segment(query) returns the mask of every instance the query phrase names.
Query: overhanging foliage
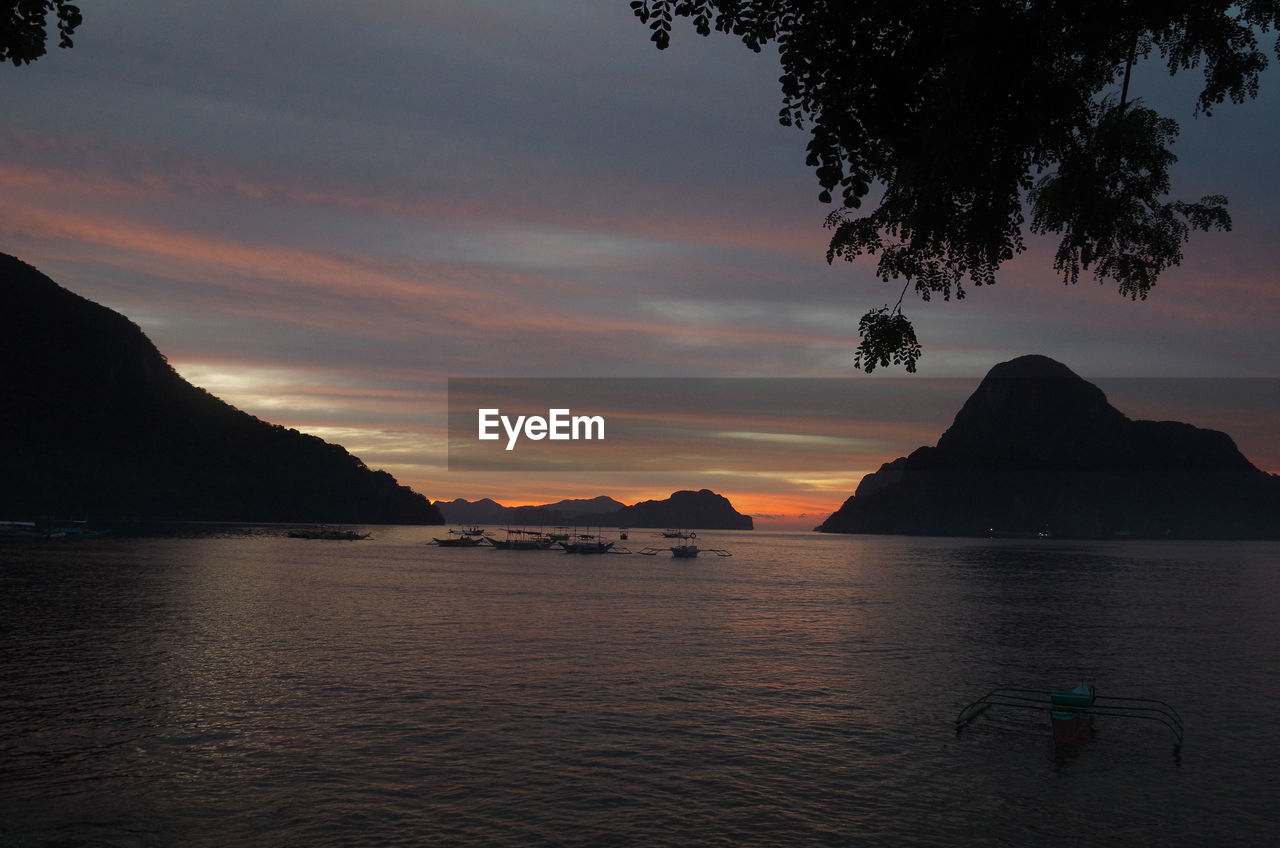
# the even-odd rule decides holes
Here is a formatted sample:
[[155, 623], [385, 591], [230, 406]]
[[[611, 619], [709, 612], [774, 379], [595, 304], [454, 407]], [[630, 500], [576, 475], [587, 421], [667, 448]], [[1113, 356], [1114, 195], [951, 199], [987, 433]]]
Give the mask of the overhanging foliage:
[[[1218, 104], [1255, 97], [1267, 60], [1258, 35], [1280, 27], [1280, 0], [1081, 0], [1069, 3], [1002, 0], [962, 4], [933, 0], [858, 3], [814, 0], [633, 0], [630, 5], [660, 50], [670, 43], [675, 18], [689, 18], [698, 34], [730, 33], [754, 51], [775, 43], [782, 66], [780, 122], [809, 131], [807, 162], [816, 172], [822, 201], [841, 204], [826, 220], [833, 232], [827, 260], [876, 256], [881, 279], [904, 279], [923, 299], [964, 297], [964, 284], [991, 285], [1000, 266], [1025, 248], [1023, 233], [1029, 205], [1031, 231], [1061, 236], [1054, 267], [1069, 284], [1088, 271], [1129, 297], [1145, 298], [1163, 270], [1178, 263], [1191, 229], [1230, 228], [1225, 198], [1215, 194], [1194, 202], [1167, 200], [1177, 123], [1128, 99], [1128, 73], [1137, 59], [1159, 55], [1171, 74], [1200, 67], [1205, 78], [1195, 111], [1209, 114]], [[893, 361], [914, 372], [921, 350], [899, 301], [864, 315], [855, 365], [869, 371]], [[874, 210], [861, 208], [875, 185], [883, 190]]]

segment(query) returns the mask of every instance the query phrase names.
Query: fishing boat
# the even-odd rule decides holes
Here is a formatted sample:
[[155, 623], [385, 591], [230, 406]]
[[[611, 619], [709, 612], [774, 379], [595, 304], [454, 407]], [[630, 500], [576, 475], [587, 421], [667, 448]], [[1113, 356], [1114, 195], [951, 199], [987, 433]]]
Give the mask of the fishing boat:
[[460, 529], [448, 529], [448, 537], [442, 539], [437, 537], [432, 540], [437, 546], [446, 547], [476, 547], [489, 540], [486, 531], [478, 526]]
[[488, 542], [495, 548], [505, 550], [550, 550], [556, 541], [548, 535], [539, 531], [515, 529], [508, 529], [506, 539], [488, 538]]
[[1093, 714], [1088, 711], [1097, 698], [1093, 686], [1083, 682], [1070, 691], [1051, 691], [1050, 696], [1050, 719], [1055, 745], [1075, 745], [1084, 742], [1093, 730]]
[[0, 522], [0, 536], [29, 536], [33, 537], [39, 535], [36, 522], [32, 521], [18, 521], [6, 520]]
[[694, 558], [703, 553], [712, 554], [719, 557], [728, 557], [732, 555], [728, 550], [713, 548], [699, 548], [696, 544], [676, 545], [670, 548], [673, 558]]
[[314, 528], [298, 528], [288, 531], [287, 535], [291, 538], [333, 540], [362, 540], [370, 538], [371, 533], [359, 533], [355, 531], [330, 527], [324, 525]]
[[440, 538], [436, 537], [432, 539], [433, 543], [441, 547], [477, 547], [484, 543], [485, 539], [483, 537], [461, 536], [456, 537]]
[[86, 521], [78, 520], [59, 522], [49, 517], [38, 523], [34, 521], [16, 521], [8, 520], [0, 521], [0, 538], [9, 539], [17, 538], [50, 540], [57, 539], [94, 539], [108, 534], [111, 530], [103, 529], [90, 529]]
[[588, 534], [578, 534], [567, 540], [563, 540], [558, 543], [566, 553], [587, 554], [618, 553], [631, 553], [626, 548], [616, 548], [616, 542], [604, 539], [600, 536]]
[[1175, 709], [1165, 702], [1154, 699], [1098, 695], [1092, 685], [1083, 682], [1072, 689], [1047, 691], [1024, 688], [1004, 687], [994, 689], [962, 709], [955, 720], [957, 734], [992, 707], [999, 706], [1045, 711], [1048, 715], [1055, 746], [1075, 746], [1085, 741], [1092, 735], [1095, 719], [1101, 717], [1133, 718], [1158, 722], [1168, 728], [1175, 737], [1175, 756], [1180, 750], [1183, 739], [1183, 722]]
[[483, 544], [487, 539], [483, 536], [460, 535], [443, 538], [436, 537], [431, 541], [438, 546], [443, 547], [453, 547], [466, 548], [477, 547]]
[[732, 556], [730, 552], [724, 549], [712, 548], [701, 548], [692, 541], [696, 537], [696, 533], [679, 531], [663, 531], [662, 537], [679, 539], [681, 543], [669, 546], [649, 546], [637, 552], [644, 555], [655, 555], [665, 550], [669, 550], [674, 558], [695, 558], [701, 553], [707, 553], [722, 557]]

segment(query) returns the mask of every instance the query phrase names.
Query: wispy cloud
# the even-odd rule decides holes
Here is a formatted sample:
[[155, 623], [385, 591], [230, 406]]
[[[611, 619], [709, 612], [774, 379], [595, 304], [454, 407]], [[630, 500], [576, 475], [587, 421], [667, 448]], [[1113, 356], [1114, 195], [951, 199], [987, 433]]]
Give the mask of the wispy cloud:
[[[908, 401], [935, 410], [928, 419], [905, 417], [887, 393], [840, 433], [784, 405], [757, 417], [704, 416], [725, 441], [824, 440], [851, 460], [831, 475], [709, 472], [700, 480], [669, 474], [518, 478], [446, 472], [444, 386], [450, 376], [848, 377], [858, 318], [865, 309], [896, 300], [900, 285], [875, 281], [871, 262], [827, 266], [814, 176], [804, 164], [805, 133], [777, 126], [777, 57], [749, 52], [731, 38], [686, 38], [659, 54], [623, 4], [516, 4], [486, 0], [270, 3], [247, 15], [239, 4], [207, 2], [196, 26], [186, 5], [146, 0], [90, 9], [77, 44], [11, 76], [0, 96], [0, 249], [19, 255], [70, 288], [131, 316], [190, 379], [260, 417], [332, 437], [431, 495], [544, 499], [600, 493], [636, 499], [714, 483], [760, 511], [795, 513], [834, 509], [862, 474], [910, 447], [932, 442], [954, 413], [928, 383], [916, 382]], [[1234, 233], [1193, 236], [1183, 264], [1141, 305], [1086, 283], [1066, 291], [1049, 269], [1053, 247], [1035, 240], [995, 286], [953, 303], [906, 304], [926, 344], [926, 374], [977, 379], [995, 362], [1032, 351], [1054, 355], [1085, 376], [1277, 376], [1275, 269], [1280, 262], [1271, 138], [1280, 124], [1275, 70], [1263, 78], [1264, 99], [1205, 121], [1184, 121], [1177, 178], [1190, 191], [1224, 191], [1233, 198]], [[1144, 99], [1176, 101], [1180, 95], [1151, 74], [1140, 81]], [[1230, 409], [1230, 422], [1267, 421], [1261, 408]]]

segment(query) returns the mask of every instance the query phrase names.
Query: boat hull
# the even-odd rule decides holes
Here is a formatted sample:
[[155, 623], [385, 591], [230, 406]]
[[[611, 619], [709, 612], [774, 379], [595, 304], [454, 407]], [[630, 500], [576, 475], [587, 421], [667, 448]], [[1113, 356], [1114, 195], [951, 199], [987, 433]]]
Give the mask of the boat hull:
[[287, 533], [289, 538], [330, 540], [346, 540], [351, 541], [368, 539], [371, 534], [367, 533], [361, 534], [354, 531], [322, 530], [292, 530]]
[[482, 538], [470, 536], [461, 536], [443, 539], [434, 537], [433, 542], [437, 545], [443, 547], [477, 547], [484, 541]]
[[552, 547], [553, 541], [549, 539], [537, 540], [499, 540], [491, 539], [490, 542], [495, 548], [506, 550], [547, 550]]
[[1055, 745], [1075, 745], [1084, 742], [1091, 735], [1093, 724], [1093, 717], [1088, 711], [1094, 703], [1096, 698], [1094, 688], [1085, 683], [1081, 683], [1075, 689], [1068, 691], [1054, 691], [1050, 693], [1050, 718]]
[[1083, 713], [1063, 713], [1053, 712], [1050, 717], [1054, 742], [1058, 746], [1073, 746], [1082, 744], [1091, 737], [1093, 729], [1093, 716]]
[[604, 553], [608, 553], [614, 545], [614, 542], [581, 542], [577, 543], [569, 542], [561, 542], [561, 547], [568, 553], [587, 554]]

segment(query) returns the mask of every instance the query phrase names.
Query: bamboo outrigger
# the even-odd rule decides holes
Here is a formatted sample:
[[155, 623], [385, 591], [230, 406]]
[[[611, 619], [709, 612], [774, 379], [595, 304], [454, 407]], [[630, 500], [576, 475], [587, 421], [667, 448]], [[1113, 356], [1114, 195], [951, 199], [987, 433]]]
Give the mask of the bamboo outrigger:
[[432, 540], [437, 546], [446, 547], [477, 547], [488, 540], [488, 531], [476, 526], [462, 529], [448, 529], [448, 537], [443, 539], [437, 537]]
[[727, 549], [699, 548], [692, 540], [696, 538], [696, 532], [669, 530], [660, 534], [666, 538], [679, 540], [678, 543], [668, 546], [649, 546], [636, 552], [645, 555], [655, 555], [664, 550], [670, 550], [674, 558], [695, 558], [701, 553], [713, 554], [720, 557], [727, 557], [732, 555]]
[[619, 546], [612, 540], [607, 540], [597, 535], [583, 533], [575, 535], [572, 539], [559, 541], [560, 546], [566, 553], [583, 554], [630, 554], [631, 552], [627, 547]]
[[1183, 740], [1183, 723], [1177, 711], [1165, 702], [1153, 699], [1097, 695], [1092, 686], [1083, 683], [1068, 691], [1046, 691], [1022, 688], [1003, 687], [994, 689], [961, 710], [955, 721], [957, 733], [993, 706], [1005, 706], [1048, 711], [1056, 745], [1074, 744], [1087, 736], [1094, 718], [1099, 716], [1135, 718], [1159, 722], [1169, 729], [1175, 736], [1175, 754], [1180, 750]]

